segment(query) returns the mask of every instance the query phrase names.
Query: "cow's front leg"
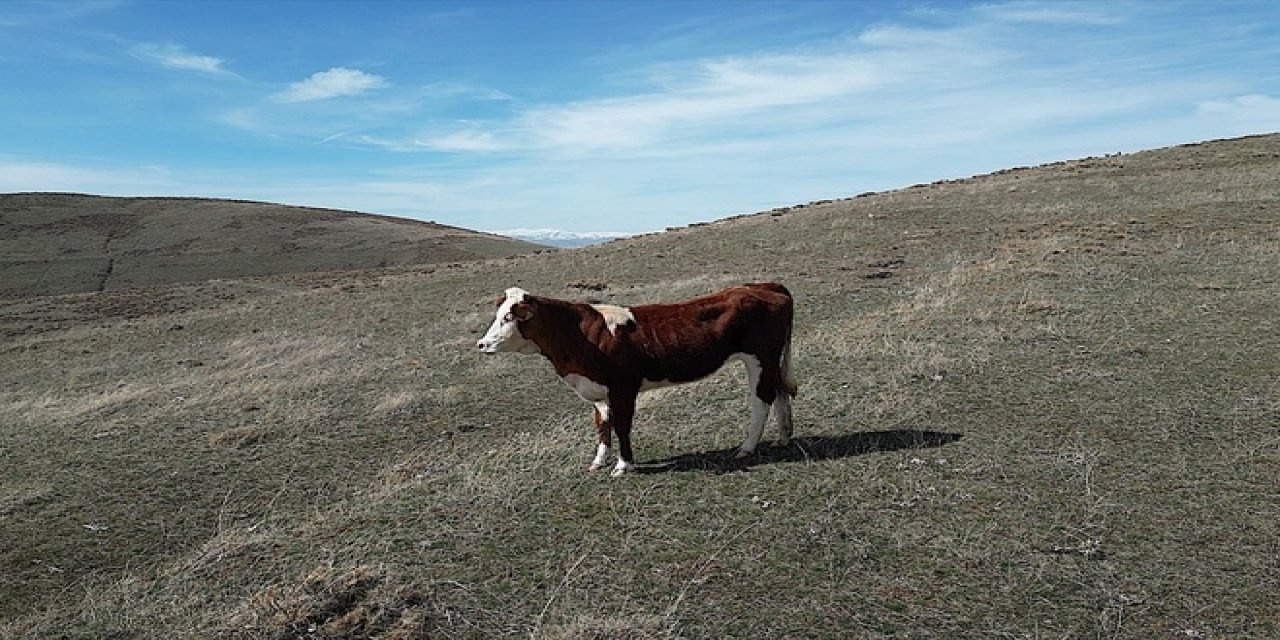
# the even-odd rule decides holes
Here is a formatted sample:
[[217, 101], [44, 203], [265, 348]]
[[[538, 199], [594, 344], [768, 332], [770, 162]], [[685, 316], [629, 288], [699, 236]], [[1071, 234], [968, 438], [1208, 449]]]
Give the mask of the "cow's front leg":
[[624, 390], [616, 392], [611, 391], [609, 395], [611, 412], [609, 422], [618, 439], [619, 449], [619, 457], [611, 475], [615, 477], [620, 476], [634, 469], [634, 459], [631, 445], [630, 434], [638, 390]]
[[610, 407], [607, 402], [596, 402], [594, 412], [594, 418], [598, 439], [596, 454], [588, 469], [590, 471], [596, 471], [602, 468], [607, 464], [611, 445]]

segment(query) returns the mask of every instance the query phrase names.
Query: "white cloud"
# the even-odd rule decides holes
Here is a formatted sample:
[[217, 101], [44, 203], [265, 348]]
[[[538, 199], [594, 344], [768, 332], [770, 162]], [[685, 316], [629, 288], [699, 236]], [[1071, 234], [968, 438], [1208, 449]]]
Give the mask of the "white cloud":
[[314, 73], [306, 79], [298, 82], [292, 83], [288, 89], [275, 95], [274, 99], [278, 102], [293, 103], [322, 100], [338, 97], [358, 95], [367, 91], [387, 86], [387, 82], [383, 77], [358, 70], [336, 67], [325, 71]]
[[136, 57], [169, 68], [195, 71], [214, 74], [229, 74], [230, 72], [223, 68], [223, 61], [217, 57], [188, 53], [183, 46], [170, 43], [159, 44], [153, 43], [144, 43], [133, 46], [130, 51]]
[[1235, 97], [1231, 99], [1206, 101], [1197, 104], [1197, 113], [1204, 116], [1253, 123], [1260, 123], [1272, 128], [1280, 127], [1280, 98], [1266, 95], [1253, 94]]

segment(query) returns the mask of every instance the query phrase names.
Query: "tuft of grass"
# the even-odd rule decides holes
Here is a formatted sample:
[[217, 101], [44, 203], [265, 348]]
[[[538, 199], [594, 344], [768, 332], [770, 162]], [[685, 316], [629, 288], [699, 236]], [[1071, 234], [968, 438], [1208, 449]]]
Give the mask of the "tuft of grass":
[[342, 569], [326, 565], [313, 570], [287, 588], [270, 586], [254, 594], [231, 616], [227, 627], [218, 631], [220, 636], [235, 638], [363, 638], [393, 640], [422, 637], [431, 615], [429, 597], [403, 588], [387, 587], [388, 577], [383, 569], [363, 565]]
[[225, 430], [210, 434], [209, 439], [212, 444], [221, 445], [241, 449], [259, 444], [269, 439], [271, 433], [268, 427], [258, 424], [249, 424], [230, 428]]

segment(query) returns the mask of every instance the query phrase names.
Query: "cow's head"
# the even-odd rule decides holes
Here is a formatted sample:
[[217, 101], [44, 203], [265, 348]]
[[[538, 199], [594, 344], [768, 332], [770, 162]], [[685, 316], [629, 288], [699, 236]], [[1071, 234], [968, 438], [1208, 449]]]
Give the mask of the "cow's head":
[[535, 310], [535, 301], [522, 289], [513, 287], [506, 290], [505, 295], [498, 300], [496, 313], [494, 321], [483, 338], [478, 341], [477, 348], [484, 353], [489, 354], [508, 352], [531, 354], [541, 353], [539, 347], [533, 342], [525, 338], [520, 329], [520, 325], [534, 316]]

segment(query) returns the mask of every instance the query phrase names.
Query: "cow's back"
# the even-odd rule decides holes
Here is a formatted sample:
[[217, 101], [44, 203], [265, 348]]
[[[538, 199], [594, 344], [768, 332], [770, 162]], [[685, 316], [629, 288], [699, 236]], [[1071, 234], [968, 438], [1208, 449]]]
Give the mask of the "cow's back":
[[673, 304], [638, 305], [630, 308], [636, 323], [618, 335], [627, 344], [621, 345], [633, 356], [636, 368], [646, 380], [692, 381], [710, 374], [735, 354], [754, 354], [762, 349], [772, 351], [790, 335], [793, 303], [789, 292], [784, 286], [774, 283], [753, 283]]

